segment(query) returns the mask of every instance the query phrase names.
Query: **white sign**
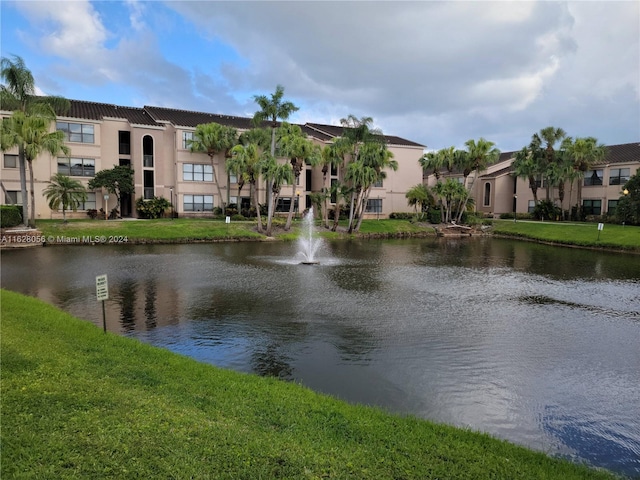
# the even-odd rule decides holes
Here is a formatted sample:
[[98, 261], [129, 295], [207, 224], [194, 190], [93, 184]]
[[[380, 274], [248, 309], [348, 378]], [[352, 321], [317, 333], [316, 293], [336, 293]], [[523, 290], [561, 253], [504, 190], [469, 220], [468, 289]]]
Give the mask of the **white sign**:
[[100, 301], [108, 300], [109, 297], [108, 292], [108, 287], [107, 274], [103, 275], [96, 276], [96, 290], [97, 300]]
[[604, 224], [602, 223], [598, 223], [598, 230], [601, 231], [603, 230]]
[[226, 224], [230, 224], [230, 216], [226, 216], [225, 222]]

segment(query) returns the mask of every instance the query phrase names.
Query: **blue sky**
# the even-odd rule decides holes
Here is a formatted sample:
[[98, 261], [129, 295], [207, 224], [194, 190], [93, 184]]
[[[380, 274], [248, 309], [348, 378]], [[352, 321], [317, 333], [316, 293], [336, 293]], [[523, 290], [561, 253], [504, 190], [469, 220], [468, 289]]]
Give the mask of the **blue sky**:
[[434, 149], [463, 145], [467, 139], [483, 137], [496, 143], [502, 151], [517, 150], [528, 143], [532, 134], [549, 125], [563, 128], [573, 137], [594, 136], [607, 145], [640, 141], [640, 1], [514, 2], [364, 2], [272, 2], [136, 1], [1, 1], [1, 56], [20, 55], [32, 71], [41, 92], [78, 99], [132, 106], [151, 105], [251, 117], [257, 108], [252, 95], [273, 93], [277, 84], [285, 86], [285, 97], [301, 108], [290, 121], [336, 124], [346, 115], [370, 116], [385, 133], [410, 139]]

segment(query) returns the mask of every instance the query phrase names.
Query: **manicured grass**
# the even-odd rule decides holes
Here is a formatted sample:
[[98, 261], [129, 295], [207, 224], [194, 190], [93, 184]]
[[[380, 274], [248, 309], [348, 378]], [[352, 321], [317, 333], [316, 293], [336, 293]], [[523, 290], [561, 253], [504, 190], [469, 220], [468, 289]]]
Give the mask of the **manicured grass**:
[[92, 324], [74, 318], [38, 300], [2, 290], [1, 295], [1, 423], [2, 459], [0, 471], [1, 478], [186, 478], [247, 479], [271, 478], [462, 479], [593, 479], [615, 478], [606, 472], [591, 470], [480, 434], [407, 417], [394, 416], [372, 408], [350, 405], [287, 382], [223, 370], [126, 338], [103, 332]]
[[571, 223], [553, 222], [519, 221], [515, 223], [509, 220], [494, 221], [493, 233], [569, 245], [631, 251], [640, 253], [640, 227], [634, 226], [625, 226], [614, 224], [604, 224], [603, 229], [598, 236], [598, 223]]
[[[73, 220], [65, 224], [58, 220], [39, 220], [36, 225], [45, 237], [54, 239], [48, 243], [68, 243], [64, 239], [81, 239], [85, 237], [107, 237], [107, 243], [111, 236], [127, 237], [127, 243], [142, 242], [180, 242], [226, 240], [257, 240], [266, 238], [256, 231], [256, 221], [232, 222], [228, 225], [222, 220], [200, 219], [160, 219], [156, 220]], [[418, 225], [405, 220], [366, 220], [362, 223], [360, 236], [371, 236], [415, 235], [434, 232], [433, 228]], [[295, 221], [290, 232], [282, 231], [285, 221], [278, 218], [274, 223], [274, 237], [283, 240], [295, 240], [299, 234], [300, 221]], [[322, 236], [326, 238], [344, 238], [346, 234], [321, 230]]]
[[45, 237], [57, 237], [110, 236], [120, 236], [127, 237], [129, 242], [149, 240], [150, 241], [204, 241], [232, 239], [258, 239], [264, 237], [255, 231], [256, 222], [232, 222], [226, 225], [225, 221], [205, 219], [159, 219], [155, 220], [114, 220], [110, 221], [90, 220], [73, 220], [65, 224], [58, 220], [41, 220], [37, 222], [37, 227]]

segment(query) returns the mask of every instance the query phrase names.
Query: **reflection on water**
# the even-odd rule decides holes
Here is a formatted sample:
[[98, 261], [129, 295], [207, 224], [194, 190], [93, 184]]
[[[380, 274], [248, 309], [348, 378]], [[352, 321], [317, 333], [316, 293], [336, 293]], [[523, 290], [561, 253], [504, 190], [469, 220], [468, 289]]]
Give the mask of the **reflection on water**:
[[396, 241], [346, 241], [326, 244], [318, 266], [300, 266], [294, 260], [296, 244], [276, 243], [102, 247], [59, 247], [2, 252], [2, 287], [37, 296], [101, 327], [101, 309], [95, 299], [95, 275], [108, 274], [111, 298], [107, 301], [107, 328], [222, 367], [298, 381], [314, 389], [350, 400], [479, 430], [536, 448], [636, 476], [640, 471], [640, 257], [560, 248], [496, 239], [423, 239]]

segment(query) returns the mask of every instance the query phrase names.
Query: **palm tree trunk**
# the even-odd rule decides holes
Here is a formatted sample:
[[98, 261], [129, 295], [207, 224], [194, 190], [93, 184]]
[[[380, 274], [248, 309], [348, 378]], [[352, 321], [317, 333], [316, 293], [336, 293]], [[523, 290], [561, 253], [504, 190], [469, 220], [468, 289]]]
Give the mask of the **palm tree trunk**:
[[289, 231], [291, 227], [292, 220], [294, 211], [294, 202], [296, 198], [296, 187], [298, 184], [300, 175], [299, 171], [295, 178], [295, 182], [292, 186], [292, 195], [288, 215], [287, 221], [285, 227], [284, 226], [285, 231]]
[[22, 202], [22, 225], [26, 227], [28, 224], [29, 213], [28, 206], [28, 202], [26, 180], [26, 164], [24, 148], [23, 146], [19, 146], [19, 161], [20, 179]]
[[33, 162], [30, 160], [28, 160], [29, 174], [29, 180], [30, 186], [29, 190], [30, 200], [30, 209], [29, 226], [35, 229], [35, 200], [34, 185]]
[[222, 210], [224, 215], [225, 211], [226, 203], [223, 196], [222, 195], [221, 189], [216, 172], [216, 168], [214, 162], [214, 156], [210, 154], [213, 176], [214, 182], [216, 186], [218, 195], [220, 199], [221, 205]]
[[258, 201], [258, 194], [255, 182], [250, 183], [250, 185], [252, 191], [252, 195], [254, 207], [256, 209], [257, 219], [257, 229], [259, 233], [263, 233], [262, 220], [261, 222], [260, 207]]
[[362, 203], [360, 209], [361, 210], [355, 230], [357, 232], [359, 231], [364, 215], [366, 208], [367, 202], [369, 198], [371, 190], [371, 186], [366, 190], [365, 194], [362, 199]]

